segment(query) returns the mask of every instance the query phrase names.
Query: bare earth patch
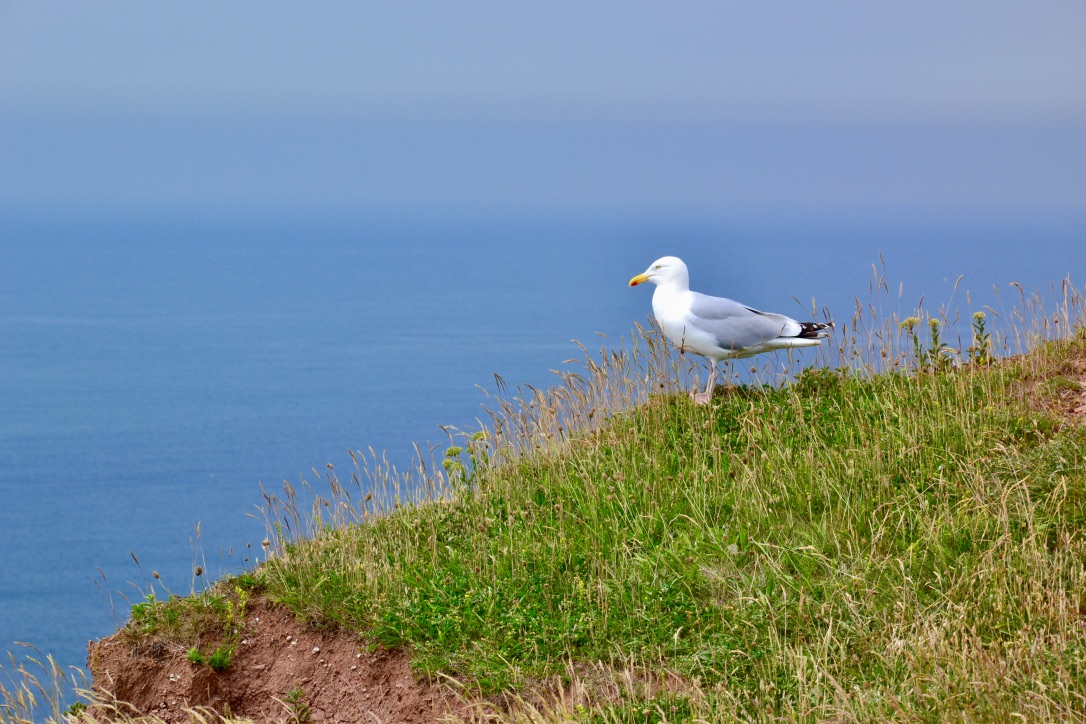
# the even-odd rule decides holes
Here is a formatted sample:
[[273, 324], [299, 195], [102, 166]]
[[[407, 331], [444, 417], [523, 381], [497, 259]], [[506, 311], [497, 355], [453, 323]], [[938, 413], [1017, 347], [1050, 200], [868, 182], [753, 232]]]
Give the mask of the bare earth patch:
[[[96, 693], [125, 703], [132, 714], [152, 716], [168, 722], [190, 721], [186, 708], [206, 707], [222, 715], [258, 721], [293, 721], [301, 703], [307, 707], [312, 722], [432, 722], [469, 716], [469, 707], [448, 686], [416, 679], [410, 668], [406, 651], [366, 651], [355, 636], [345, 631], [317, 631], [298, 621], [290, 612], [258, 598], [251, 602], [246, 612], [244, 629], [231, 667], [220, 673], [188, 661], [179, 646], [153, 641], [135, 644], [123, 631], [89, 645], [89, 665]], [[293, 708], [286, 702], [292, 688], [297, 702]]]
[[1020, 388], [1020, 393], [1028, 405], [1052, 414], [1073, 425], [1086, 423], [1086, 341], [1080, 336], [1064, 343], [1066, 347], [1061, 354], [1038, 352], [1040, 359], [1038, 369], [1026, 375]]

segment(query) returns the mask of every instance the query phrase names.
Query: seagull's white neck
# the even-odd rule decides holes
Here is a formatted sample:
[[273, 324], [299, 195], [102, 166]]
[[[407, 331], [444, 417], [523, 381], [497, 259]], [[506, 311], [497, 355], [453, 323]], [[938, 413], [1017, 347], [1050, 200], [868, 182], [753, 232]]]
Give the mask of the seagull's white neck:
[[655, 315], [662, 325], [669, 321], [678, 322], [677, 318], [682, 316], [678, 311], [689, 307], [689, 288], [688, 275], [683, 269], [680, 275], [677, 270], [673, 270], [672, 275], [664, 279], [656, 280], [656, 288], [653, 293], [652, 304]]
[[656, 284], [656, 289], [654, 293], [654, 298], [659, 297], [670, 297], [689, 292], [689, 275], [686, 269], [674, 269], [668, 270], [667, 276], [653, 280]]

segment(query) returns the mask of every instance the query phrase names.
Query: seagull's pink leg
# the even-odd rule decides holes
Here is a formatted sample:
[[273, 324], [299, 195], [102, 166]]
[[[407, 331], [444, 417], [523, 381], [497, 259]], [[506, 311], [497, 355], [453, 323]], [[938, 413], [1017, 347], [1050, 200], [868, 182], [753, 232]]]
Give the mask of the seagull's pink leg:
[[710, 358], [710, 372], [705, 391], [701, 393], [696, 392], [692, 394], [695, 404], [707, 404], [711, 399], [715, 386], [717, 371], [717, 365], [718, 361]]

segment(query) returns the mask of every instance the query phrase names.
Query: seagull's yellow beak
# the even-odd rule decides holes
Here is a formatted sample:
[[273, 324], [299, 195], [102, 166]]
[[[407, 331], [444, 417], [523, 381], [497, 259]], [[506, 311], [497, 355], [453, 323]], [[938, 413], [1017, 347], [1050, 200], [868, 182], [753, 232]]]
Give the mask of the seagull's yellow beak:
[[643, 273], [632, 278], [629, 282], [630, 287], [636, 286], [640, 284], [649, 280], [649, 275]]

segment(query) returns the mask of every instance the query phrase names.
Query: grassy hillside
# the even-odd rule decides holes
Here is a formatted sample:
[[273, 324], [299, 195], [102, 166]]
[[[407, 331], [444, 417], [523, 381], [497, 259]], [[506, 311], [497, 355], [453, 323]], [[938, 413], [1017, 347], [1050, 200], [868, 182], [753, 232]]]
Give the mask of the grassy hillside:
[[[477, 695], [504, 695], [512, 718], [622, 721], [771, 719], [938, 720], [955, 711], [970, 720], [1081, 719], [1086, 711], [1086, 322], [1081, 297], [1067, 287], [1049, 310], [1029, 303], [1006, 319], [1007, 339], [993, 341], [977, 316], [965, 341], [947, 346], [943, 325], [918, 318], [883, 320], [867, 305], [837, 331], [837, 348], [787, 384], [744, 384], [699, 407], [677, 388], [688, 362], [670, 358], [655, 335], [647, 331], [626, 351], [586, 357], [577, 373], [563, 373], [553, 390], [506, 392], [494, 398], [492, 420], [475, 434], [453, 435], [435, 464], [403, 477], [363, 463], [349, 483], [326, 471], [330, 494], [300, 508], [299, 497], [269, 498], [269, 557], [246, 581], [316, 625], [346, 627], [383, 646], [408, 646], [420, 673], [452, 677]], [[384, 486], [376, 496], [362, 494], [375, 480]]]
[[[671, 388], [675, 376], [651, 335], [627, 355], [606, 355], [554, 389], [498, 405], [493, 427], [447, 449], [443, 467], [449, 501], [399, 508], [389, 516], [365, 515], [366, 525], [332, 525], [303, 538], [280, 538], [281, 550], [258, 572], [268, 594], [308, 618], [360, 631], [386, 646], [409, 646], [422, 673], [450, 675], [483, 693], [547, 691], [575, 681], [577, 704], [605, 719], [774, 717], [883, 719], [898, 714], [932, 719], [951, 708], [974, 718], [1063, 718], [1086, 711], [1086, 428], [1061, 413], [1086, 382], [1086, 332], [1038, 345], [1030, 355], [988, 365], [991, 342], [976, 317], [970, 348], [955, 351], [942, 341], [939, 324], [915, 319], [865, 332], [862, 312], [841, 335], [837, 369], [807, 369], [792, 385], [741, 387], [700, 408]], [[1055, 315], [1017, 316], [1017, 334], [1037, 340], [1081, 321], [1081, 307], [1067, 299]], [[360, 509], [341, 497], [340, 511]]]

